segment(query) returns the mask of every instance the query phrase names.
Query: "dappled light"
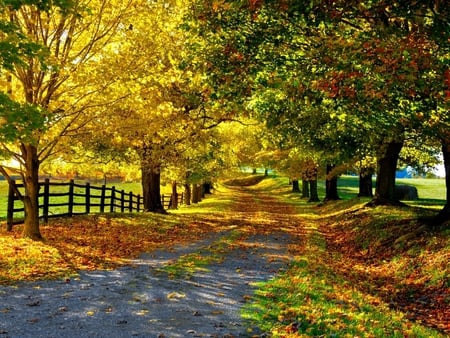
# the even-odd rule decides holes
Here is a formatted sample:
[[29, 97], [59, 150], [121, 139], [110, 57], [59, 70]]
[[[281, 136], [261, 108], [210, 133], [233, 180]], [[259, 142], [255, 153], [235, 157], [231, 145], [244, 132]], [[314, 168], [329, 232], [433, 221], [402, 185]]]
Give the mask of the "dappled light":
[[[377, 337], [396, 336], [441, 337], [437, 331], [430, 331], [427, 327], [439, 329], [441, 333], [449, 333], [448, 237], [429, 232], [418, 232], [421, 226], [417, 219], [417, 209], [389, 207], [367, 208], [359, 199], [314, 204], [298, 198], [294, 199], [287, 192], [289, 185], [281, 178], [269, 178], [249, 186], [219, 187], [215, 193], [196, 205], [184, 206], [165, 215], [147, 213], [90, 215], [52, 221], [42, 228], [45, 240], [39, 243], [20, 238], [20, 228], [0, 236], [3, 255], [0, 266], [1, 283], [10, 284], [26, 280], [56, 279], [74, 283], [78, 274], [86, 274], [113, 287], [110, 274], [120, 276], [128, 271], [149, 270], [153, 275], [136, 277], [136, 283], [152, 284], [163, 278], [177, 287], [167, 285], [167, 294], [156, 296], [150, 293], [131, 294], [123, 292], [116, 300], [138, 303], [151, 301], [170, 307], [188, 300], [196, 323], [217, 318], [234, 322], [239, 319], [230, 317], [230, 311], [240, 311], [248, 332], [270, 332], [275, 336], [314, 336], [339, 332], [346, 336], [365, 335]], [[102, 303], [91, 302], [78, 316], [98, 317], [115, 310]], [[142, 306], [129, 315], [157, 321], [152, 311]], [[237, 296], [238, 280], [246, 279], [247, 287]], [[194, 310], [199, 303], [210, 305], [207, 313]], [[259, 269], [266, 265], [267, 273]]]
[[[9, 0], [0, 2], [0, 227], [0, 335], [25, 337], [52, 335], [73, 338], [81, 336], [224, 337], [442, 337], [450, 334], [450, 1], [321, 0], [307, 1], [269, 0], [127, 0]], [[98, 322], [107, 331], [99, 333]]]

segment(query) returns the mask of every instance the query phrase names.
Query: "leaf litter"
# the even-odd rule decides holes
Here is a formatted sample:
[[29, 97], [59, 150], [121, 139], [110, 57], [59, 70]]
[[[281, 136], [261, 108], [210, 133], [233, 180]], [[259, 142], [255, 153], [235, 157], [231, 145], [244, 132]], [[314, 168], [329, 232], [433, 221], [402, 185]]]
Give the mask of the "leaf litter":
[[[132, 225], [126, 230], [115, 225], [120, 223], [115, 217], [101, 216], [82, 217], [78, 221], [62, 220], [60, 224], [45, 229], [46, 245], [54, 245], [61, 254], [60, 260], [70, 267], [71, 275], [63, 274], [56, 280], [40, 280], [31, 274], [26, 278], [31, 281], [8, 283], [0, 288], [0, 332], [3, 337], [126, 337], [243, 337], [262, 336], [266, 334], [241, 317], [241, 309], [244, 304], [251, 301], [258, 282], [269, 280], [288, 267], [289, 262], [288, 247], [293, 238], [287, 232], [267, 230], [267, 225], [262, 226], [257, 212], [239, 211], [237, 204], [233, 218], [201, 219], [190, 219], [186, 229], [181, 223], [171, 228], [157, 230], [162, 236], [155, 236], [157, 224], [145, 229]], [[92, 231], [92, 219], [107, 226], [97, 226]]]
[[[234, 187], [233, 207], [226, 213], [215, 213], [163, 215], [102, 215], [60, 220], [43, 229], [46, 242], [38, 244], [20, 241], [20, 230], [0, 238], [0, 245], [7, 250], [0, 262], [0, 296], [0, 334], [6, 337], [67, 337], [83, 335], [94, 337], [181, 337], [198, 336], [221, 337], [249, 337], [274, 335], [300, 337], [302, 329], [323, 335], [323, 324], [331, 320], [330, 328], [337, 330], [349, 325], [351, 312], [355, 310], [358, 316], [365, 303], [379, 308], [393, 307], [404, 310], [408, 317], [432, 325], [448, 333], [448, 283], [441, 291], [412, 284], [407, 293], [396, 292], [389, 302], [395, 284], [382, 284], [376, 273], [396, 267], [394, 260], [386, 255], [394, 251], [386, 241], [366, 249], [360, 239], [355, 238], [354, 223], [336, 214], [331, 222], [321, 219], [319, 224], [311, 218], [300, 219], [295, 207], [277, 199], [276, 195]], [[340, 280], [319, 280], [325, 301], [333, 305], [330, 320], [323, 316], [311, 290], [311, 281], [321, 269], [333, 271], [350, 291], [355, 287], [368, 292], [361, 304], [339, 286]], [[278, 309], [278, 316], [272, 318], [268, 308], [258, 309], [267, 327], [242, 317], [242, 309], [257, 301], [261, 296]], [[303, 297], [300, 307], [288, 305], [274, 289], [266, 291], [260, 285], [277, 277], [288, 284], [285, 288], [294, 298]], [[35, 264], [27, 268], [23, 248], [41, 253], [34, 254]], [[356, 335], [378, 336], [362, 325], [366, 318], [357, 327]], [[410, 334], [408, 321], [394, 334]], [[380, 267], [372, 263], [381, 257], [392, 266]], [[368, 216], [363, 213], [355, 220], [365, 224]], [[381, 330], [381, 336], [390, 330], [387, 326]], [[296, 260], [294, 267], [287, 268], [292, 259]], [[310, 267], [314, 268], [305, 276], [301, 275]], [[427, 316], [427, 309], [432, 310], [433, 316]], [[310, 238], [318, 243], [310, 246]], [[403, 279], [418, 277], [412, 274]], [[310, 259], [305, 266], [302, 259]], [[56, 281], [42, 281], [50, 277]], [[322, 208], [317, 213], [327, 214]], [[447, 260], [443, 259], [444, 273]]]

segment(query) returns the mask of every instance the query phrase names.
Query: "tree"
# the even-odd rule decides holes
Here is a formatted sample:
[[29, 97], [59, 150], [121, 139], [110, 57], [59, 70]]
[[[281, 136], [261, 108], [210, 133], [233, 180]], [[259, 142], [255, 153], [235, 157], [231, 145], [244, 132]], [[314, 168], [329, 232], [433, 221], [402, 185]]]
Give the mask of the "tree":
[[[37, 52], [27, 54], [25, 58], [21, 58], [22, 62], [14, 62], [13, 67], [7, 69], [7, 76], [11, 76], [13, 89], [9, 97], [23, 106], [32, 108], [17, 111], [16, 130], [26, 131], [24, 136], [20, 135], [2, 139], [2, 146], [5, 156], [18, 161], [19, 167], [14, 170], [21, 174], [24, 182], [25, 194], [20, 196], [25, 205], [25, 222], [23, 235], [35, 239], [41, 239], [39, 227], [38, 188], [39, 168], [41, 163], [59, 151], [58, 145], [63, 139], [81, 131], [88, 122], [101, 114], [101, 107], [112, 100], [110, 95], [102, 95], [108, 92], [108, 82], [92, 81], [93, 70], [97, 67], [101, 67], [101, 55], [107, 47], [112, 36], [117, 33], [130, 3], [111, 0], [67, 2], [41, 2], [25, 1], [18, 6], [1, 6], [2, 17], [15, 27], [18, 36], [30, 41], [33, 46], [40, 46]], [[8, 176], [9, 170], [2, 168], [3, 175]], [[91, 81], [86, 81], [87, 73], [90, 73]], [[21, 125], [19, 121], [31, 121]]]
[[[334, 163], [363, 160], [367, 156], [377, 156], [378, 172], [374, 204], [395, 202], [394, 189], [398, 156], [405, 140], [412, 134], [426, 131], [417, 123], [421, 116], [446, 120], [445, 109], [435, 109], [445, 101], [442, 88], [443, 76], [448, 58], [449, 16], [449, 5], [440, 1], [418, 1], [411, 3], [396, 1], [323, 1], [308, 2], [278, 1], [262, 1], [217, 3], [203, 2], [195, 7], [198, 26], [202, 33], [210, 32], [205, 38], [208, 48], [201, 48], [198, 54], [205, 56], [204, 50], [222, 50], [222, 56], [211, 53], [206, 56], [209, 73], [215, 76], [207, 78], [221, 91], [213, 96], [226, 100], [226, 92], [240, 93], [234, 82], [219, 81], [227, 74], [221, 70], [226, 61], [229, 68], [234, 66], [232, 57], [225, 60], [228, 50], [240, 53], [239, 83], [251, 84], [251, 92], [240, 92], [246, 96], [239, 101], [249, 100], [252, 107], [274, 130], [275, 126], [283, 134], [292, 135], [297, 133], [302, 142], [326, 153], [330, 150], [337, 155]], [[435, 135], [438, 130], [433, 126], [429, 131]], [[243, 27], [239, 33], [230, 27]], [[350, 158], [350, 154], [357, 154], [357, 158]], [[233, 88], [224, 88], [223, 82]]]

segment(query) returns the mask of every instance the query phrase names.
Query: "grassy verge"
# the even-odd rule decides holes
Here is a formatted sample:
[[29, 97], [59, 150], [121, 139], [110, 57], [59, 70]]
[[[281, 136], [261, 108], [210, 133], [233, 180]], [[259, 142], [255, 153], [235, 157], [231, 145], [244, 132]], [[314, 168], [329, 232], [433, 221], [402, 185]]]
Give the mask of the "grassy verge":
[[298, 235], [302, 240], [291, 247], [291, 251], [296, 257], [295, 262], [286, 273], [270, 281], [260, 284], [254, 301], [244, 307], [243, 316], [277, 337], [443, 337], [450, 332], [449, 320], [450, 300], [450, 268], [448, 264], [450, 257], [450, 231], [433, 232], [423, 227], [417, 217], [431, 214], [436, 211], [419, 208], [400, 208], [390, 207], [364, 208], [365, 200], [355, 199], [319, 204], [309, 204], [290, 191], [289, 185], [278, 179], [274, 182], [266, 181], [260, 186], [267, 191], [277, 191], [277, 196], [297, 208], [300, 225]]

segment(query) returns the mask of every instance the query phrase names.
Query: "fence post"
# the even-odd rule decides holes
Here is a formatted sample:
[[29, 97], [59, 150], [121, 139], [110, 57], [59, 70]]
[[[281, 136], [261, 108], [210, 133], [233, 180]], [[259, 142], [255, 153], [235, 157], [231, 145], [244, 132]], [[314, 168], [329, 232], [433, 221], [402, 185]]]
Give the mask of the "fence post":
[[133, 210], [133, 198], [134, 196], [132, 192], [130, 190], [129, 197], [129, 212], [132, 212]]
[[48, 223], [49, 215], [49, 205], [50, 185], [50, 181], [47, 177], [44, 182], [44, 187], [43, 206], [43, 220], [46, 225]]
[[125, 209], [125, 191], [123, 190], [121, 190], [120, 204], [121, 212], [123, 213]]
[[11, 180], [9, 184], [8, 194], [7, 213], [7, 231], [11, 231], [13, 226], [14, 206], [15, 195], [15, 191], [14, 187], [16, 183], [15, 184], [15, 180]]
[[74, 179], [70, 180], [69, 188], [68, 205], [68, 216], [71, 217], [73, 216], [74, 191]]
[[101, 193], [100, 206], [100, 213], [104, 213], [105, 204], [106, 190], [106, 186], [104, 185], [102, 185]]
[[115, 196], [115, 187], [114, 185], [111, 189], [111, 195], [110, 208], [110, 212], [112, 213], [114, 212]]
[[88, 214], [90, 213], [90, 182], [87, 182], [85, 188], [85, 213]]

